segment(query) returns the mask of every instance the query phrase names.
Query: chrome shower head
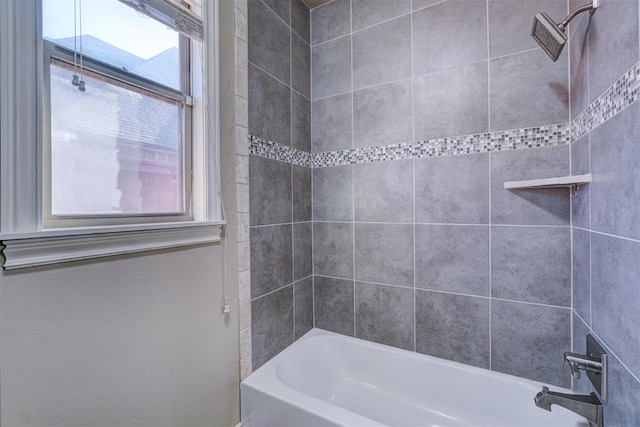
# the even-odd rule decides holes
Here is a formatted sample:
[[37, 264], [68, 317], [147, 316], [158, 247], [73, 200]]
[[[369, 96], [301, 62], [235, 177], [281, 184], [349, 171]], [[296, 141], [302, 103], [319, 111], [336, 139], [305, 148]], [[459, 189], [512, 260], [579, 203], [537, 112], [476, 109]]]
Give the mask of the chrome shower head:
[[534, 17], [533, 27], [532, 25], [531, 35], [534, 39], [542, 48], [554, 62], [558, 59], [567, 41], [567, 37], [564, 31], [564, 26], [561, 24], [557, 24], [551, 19], [547, 13], [537, 13]]

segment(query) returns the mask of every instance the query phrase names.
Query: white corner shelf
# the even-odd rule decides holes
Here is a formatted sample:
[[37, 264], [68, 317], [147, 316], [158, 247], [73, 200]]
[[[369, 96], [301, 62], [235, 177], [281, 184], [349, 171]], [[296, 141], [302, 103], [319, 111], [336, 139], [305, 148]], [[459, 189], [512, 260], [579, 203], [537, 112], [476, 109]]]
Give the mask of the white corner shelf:
[[576, 197], [578, 187], [589, 183], [592, 181], [592, 174], [585, 174], [583, 175], [578, 175], [529, 180], [515, 181], [506, 181], [504, 184], [504, 189], [510, 190], [527, 189], [561, 188], [565, 187], [570, 189], [571, 193], [571, 197]]

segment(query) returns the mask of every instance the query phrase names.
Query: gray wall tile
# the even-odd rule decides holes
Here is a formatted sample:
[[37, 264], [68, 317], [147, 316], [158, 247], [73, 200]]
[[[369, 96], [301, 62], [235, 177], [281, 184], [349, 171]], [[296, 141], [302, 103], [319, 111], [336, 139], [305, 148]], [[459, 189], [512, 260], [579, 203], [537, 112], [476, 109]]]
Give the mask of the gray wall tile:
[[484, 154], [476, 155], [454, 156], [415, 160], [415, 186], [416, 222], [423, 223], [453, 223], [474, 224], [478, 223], [487, 224], [489, 220], [489, 154]]
[[589, 144], [589, 136], [586, 135], [571, 144], [571, 175], [578, 175], [590, 173]]
[[413, 160], [395, 160], [391, 161], [354, 165], [354, 199], [355, 221], [370, 222], [413, 222]]
[[353, 224], [349, 223], [332, 223], [314, 222], [313, 227], [313, 250], [314, 274], [321, 275], [344, 278], [353, 278]]
[[[572, 352], [583, 354], [587, 354], [586, 349], [586, 337], [590, 332], [589, 327], [585, 324], [581, 318], [576, 315], [574, 310], [572, 314], [573, 321], [572, 326]], [[577, 393], [588, 394], [594, 391], [589, 379], [583, 373], [579, 379], [573, 379], [572, 389]]]
[[351, 221], [353, 218], [353, 165], [339, 166], [313, 169], [313, 217], [314, 221]]
[[489, 226], [436, 225], [416, 225], [415, 234], [415, 242], [416, 260], [415, 264], [416, 284], [417, 288], [438, 290], [450, 292], [485, 296], [489, 296]]
[[504, 190], [504, 182], [522, 180], [565, 176], [569, 174], [569, 147], [563, 146], [502, 152], [491, 154], [491, 208], [492, 224], [557, 225], [569, 225], [570, 213], [570, 203], [567, 189]]
[[252, 339], [252, 364], [254, 370], [261, 366], [293, 342], [294, 335], [293, 326], [293, 286], [288, 286], [280, 290], [252, 301], [251, 308], [252, 327], [251, 331]]
[[293, 256], [294, 280], [297, 281], [311, 275], [313, 263], [312, 254], [312, 223], [310, 222], [293, 224]]
[[303, 0], [291, 0], [291, 28], [308, 43], [310, 43], [310, 17], [311, 13], [309, 9], [306, 5]]
[[640, 354], [640, 312], [639, 308], [640, 294], [640, 288], [637, 281], [640, 276], [640, 243], [603, 235], [592, 232], [591, 241], [592, 276], [591, 281], [592, 303], [592, 327], [595, 332], [636, 375], [640, 377], [640, 358], [636, 355]]
[[289, 19], [290, 13], [290, 2], [286, 0], [263, 0], [266, 5], [271, 9], [283, 20], [289, 25], [290, 23]]
[[291, 87], [301, 93], [309, 99], [311, 95], [310, 76], [311, 78], [311, 53], [309, 45], [304, 40], [294, 33], [292, 33], [291, 38]]
[[601, 125], [590, 134], [591, 150], [591, 164], [594, 181], [590, 184], [592, 227], [596, 230], [636, 239], [640, 239], [640, 211], [638, 207], [640, 200], [640, 147], [637, 140], [640, 135], [640, 104], [636, 103], [610, 120]]
[[411, 11], [411, 0], [386, 0], [382, 1], [360, 0], [352, 0], [352, 18], [353, 32], [393, 18]]
[[355, 282], [355, 307], [356, 337], [408, 350], [414, 350], [414, 293], [413, 289]]
[[414, 75], [469, 64], [487, 59], [487, 22], [486, 1], [449, 0], [413, 13], [413, 59]]
[[346, 36], [312, 48], [312, 99], [316, 99], [343, 93], [351, 90], [351, 36]]
[[571, 233], [568, 227], [499, 227], [493, 226], [491, 238], [491, 289], [493, 297], [567, 307], [571, 306]]
[[297, 339], [313, 328], [313, 284], [312, 277], [309, 277], [301, 281], [294, 283], [294, 312], [295, 334], [295, 339]]
[[312, 149], [314, 153], [347, 149], [352, 147], [352, 93], [346, 93], [313, 101], [312, 116]]
[[293, 279], [292, 238], [292, 225], [277, 225], [271, 226], [251, 227], [250, 232], [251, 262], [251, 299], [256, 298], [276, 289], [292, 283]]
[[249, 63], [249, 134], [261, 137], [285, 145], [291, 145], [291, 107], [290, 88]]
[[416, 290], [416, 350], [421, 353], [489, 369], [489, 347], [490, 299]]
[[415, 10], [419, 9], [433, 5], [442, 1], [443, 0], [412, 0], [412, 10]]
[[292, 215], [291, 165], [286, 163], [253, 155], [249, 155], [250, 204], [250, 225], [277, 224], [291, 222]]
[[[563, 363], [563, 355], [571, 346], [570, 309], [558, 308], [514, 302], [491, 300], [491, 350], [492, 370], [522, 377], [558, 386], [570, 388], [571, 383], [569, 371]], [[524, 359], [528, 363], [521, 363]]]
[[488, 95], [488, 61], [482, 62], [418, 76], [414, 80], [415, 140], [486, 132], [489, 128]]
[[591, 101], [595, 100], [607, 88], [639, 60], [638, 2], [634, 0], [617, 0], [602, 3], [592, 18], [589, 27], [589, 89]]
[[[290, 74], [290, 29], [275, 13], [260, 0], [248, 0], [248, 30], [249, 34], [248, 47], [248, 61], [284, 82], [289, 82]], [[283, 3], [282, 0], [275, 0]]]
[[[410, 77], [411, 73], [411, 15], [407, 15], [354, 33], [352, 37], [353, 59], [353, 80], [354, 90], [366, 87]], [[383, 2], [372, 2], [376, 4]]]
[[591, 295], [590, 284], [590, 232], [574, 228], [573, 231], [573, 245], [572, 249], [573, 279], [572, 291], [573, 297], [573, 310], [583, 318], [585, 322], [590, 323], [590, 299]]
[[292, 146], [297, 149], [308, 152], [311, 152], [311, 103], [308, 99], [294, 91], [291, 91], [292, 101], [291, 107], [292, 111], [291, 123], [292, 129]]
[[311, 12], [311, 23], [313, 30], [311, 37], [313, 45], [348, 34], [351, 30], [351, 11], [350, 0], [334, 0], [320, 7], [314, 8]]
[[411, 88], [411, 80], [405, 80], [361, 90], [354, 92], [353, 98], [354, 108], [354, 147], [364, 147], [382, 145], [412, 141], [413, 137], [412, 129]]
[[403, 286], [413, 287], [414, 281], [413, 269], [414, 263], [413, 248], [413, 224], [369, 224], [355, 223], [355, 280]]
[[557, 62], [553, 62], [541, 49], [529, 51], [491, 60], [489, 65], [490, 85], [490, 118], [491, 130], [501, 130], [535, 126], [545, 124], [566, 123], [569, 119], [569, 108], [567, 74], [568, 59], [566, 55], [561, 55]]
[[302, 221], [311, 221], [312, 217], [312, 201], [311, 188], [312, 172], [310, 168], [294, 165], [292, 165], [293, 183], [293, 221], [297, 222]]
[[623, 427], [640, 425], [640, 407], [638, 404], [638, 396], [640, 396], [640, 382], [630, 374], [616, 357], [610, 357], [608, 386], [609, 384], [609, 402], [604, 408], [604, 417], [608, 426], [616, 426]]
[[[572, 212], [572, 225], [577, 227], [590, 228], [590, 197], [591, 185], [580, 187], [576, 198], [571, 198]], [[571, 174], [576, 175], [585, 174], [590, 172], [589, 145], [589, 136], [587, 135], [571, 144]]]
[[534, 15], [539, 12], [546, 12], [559, 23], [567, 16], [567, 0], [489, 0], [489, 48], [491, 57], [502, 56], [538, 47], [538, 45], [530, 35]]
[[353, 336], [354, 332], [354, 284], [353, 280], [346, 280], [330, 278], [318, 276], [314, 276], [314, 295], [315, 317], [315, 327], [346, 335]]

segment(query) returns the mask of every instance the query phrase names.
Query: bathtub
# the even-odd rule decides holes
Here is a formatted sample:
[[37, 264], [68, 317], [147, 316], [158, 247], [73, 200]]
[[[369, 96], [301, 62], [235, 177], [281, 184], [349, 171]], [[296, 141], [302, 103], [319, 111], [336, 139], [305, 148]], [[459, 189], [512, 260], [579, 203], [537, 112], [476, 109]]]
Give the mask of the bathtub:
[[533, 400], [543, 384], [508, 375], [494, 372], [337, 334], [315, 328], [261, 367], [241, 383], [242, 427], [369, 426], [518, 426], [589, 427], [586, 419], [554, 405], [551, 413], [536, 407]]

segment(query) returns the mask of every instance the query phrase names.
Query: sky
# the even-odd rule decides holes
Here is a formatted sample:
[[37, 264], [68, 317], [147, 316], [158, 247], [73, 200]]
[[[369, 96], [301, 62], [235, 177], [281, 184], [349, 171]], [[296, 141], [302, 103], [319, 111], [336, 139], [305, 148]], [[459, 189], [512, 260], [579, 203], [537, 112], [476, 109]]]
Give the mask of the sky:
[[[172, 47], [178, 47], [178, 36], [177, 32], [121, 3], [117, 0], [80, 0], [82, 10], [82, 35], [91, 35], [119, 48], [131, 53], [144, 59], [148, 59]], [[74, 37], [74, 0], [43, 0], [43, 36], [52, 39]], [[81, 19], [78, 14], [78, 24]]]

